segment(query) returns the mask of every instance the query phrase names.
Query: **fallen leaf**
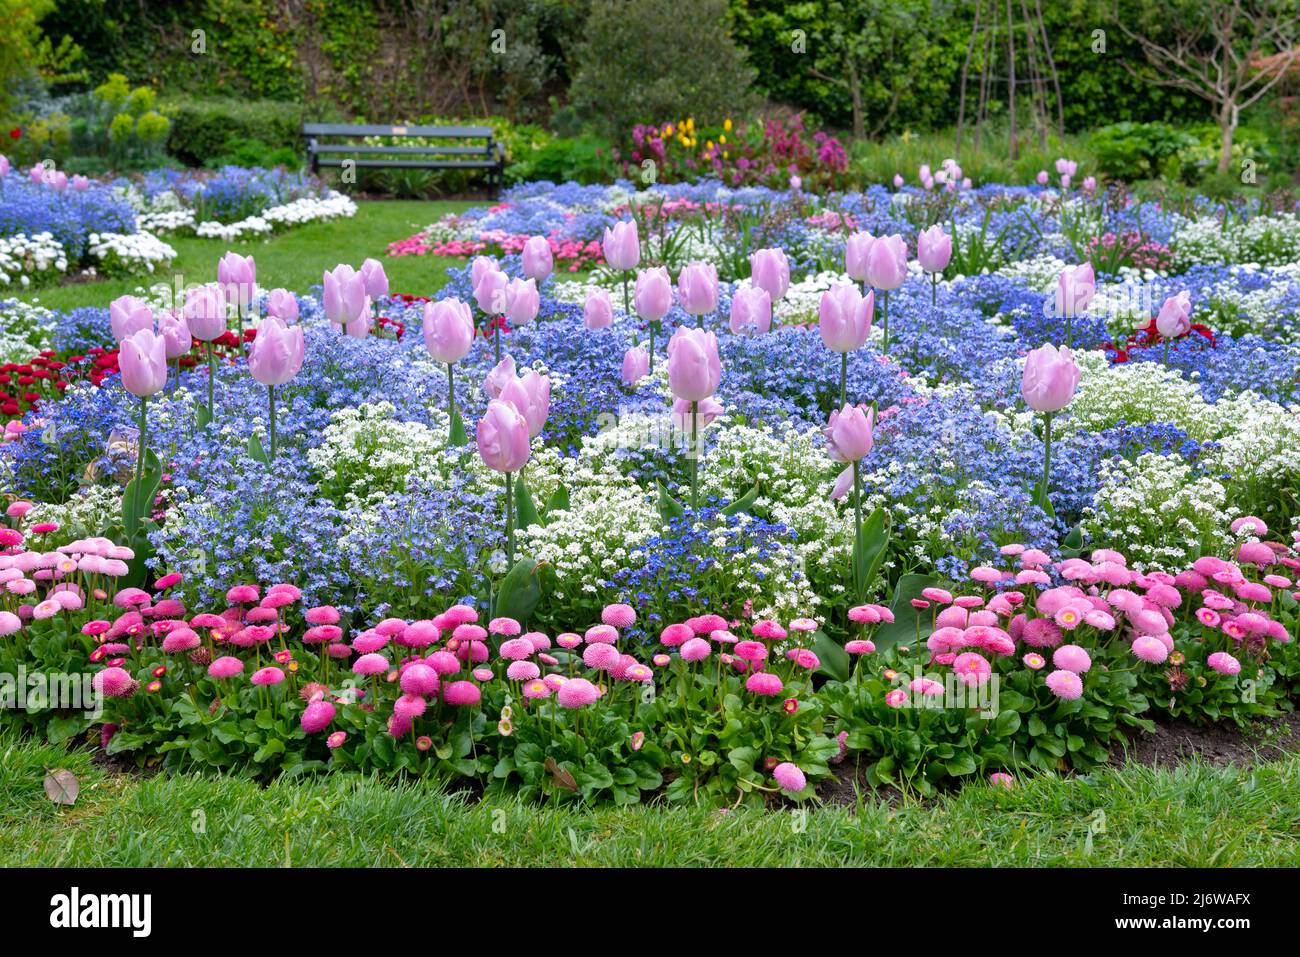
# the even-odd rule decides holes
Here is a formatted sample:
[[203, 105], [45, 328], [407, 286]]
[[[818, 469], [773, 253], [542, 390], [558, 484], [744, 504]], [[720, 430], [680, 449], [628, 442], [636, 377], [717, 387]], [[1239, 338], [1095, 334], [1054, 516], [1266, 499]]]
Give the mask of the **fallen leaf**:
[[75, 804], [79, 793], [79, 782], [73, 773], [65, 769], [60, 769], [53, 771], [48, 770], [43, 784], [46, 795], [54, 803], [70, 806]]

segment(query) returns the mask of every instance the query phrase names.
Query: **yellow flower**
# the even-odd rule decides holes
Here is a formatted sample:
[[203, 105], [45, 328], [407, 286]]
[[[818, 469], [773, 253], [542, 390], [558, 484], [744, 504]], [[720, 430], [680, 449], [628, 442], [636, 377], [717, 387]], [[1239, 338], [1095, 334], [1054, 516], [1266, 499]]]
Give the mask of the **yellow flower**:
[[732, 121], [730, 118], [726, 118], [723, 125], [725, 131], [730, 132], [733, 127]]
[[673, 134], [673, 126], [670, 122], [670, 124], [666, 124], [663, 130], [663, 135], [666, 137], [671, 137]]
[[726, 138], [725, 134], [719, 136], [719, 142], [725, 144], [726, 142]]
[[713, 140], [706, 141], [706, 149], [711, 151], [714, 147]]

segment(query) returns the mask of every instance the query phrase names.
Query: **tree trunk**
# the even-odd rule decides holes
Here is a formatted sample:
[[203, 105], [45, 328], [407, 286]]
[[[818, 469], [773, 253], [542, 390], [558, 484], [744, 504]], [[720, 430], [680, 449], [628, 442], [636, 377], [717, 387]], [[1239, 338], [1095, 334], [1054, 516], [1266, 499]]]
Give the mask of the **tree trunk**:
[[859, 141], [865, 138], [865, 126], [863, 113], [860, 82], [856, 64], [850, 61], [848, 72], [852, 107], [853, 131], [854, 138]]
[[1238, 124], [1238, 111], [1236, 103], [1226, 103], [1220, 113], [1221, 141], [1221, 150], [1217, 168], [1217, 173], [1222, 174], [1228, 172], [1231, 166], [1232, 152], [1235, 130]]

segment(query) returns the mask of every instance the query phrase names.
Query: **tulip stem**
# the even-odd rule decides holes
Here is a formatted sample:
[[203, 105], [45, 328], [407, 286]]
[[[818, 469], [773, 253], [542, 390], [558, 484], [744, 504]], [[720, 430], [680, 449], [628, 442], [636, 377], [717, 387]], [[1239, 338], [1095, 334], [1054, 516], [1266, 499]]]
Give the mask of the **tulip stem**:
[[847, 395], [846, 391], [847, 385], [848, 353], [844, 351], [841, 355], [840, 388], [840, 395], [839, 408], [843, 408], [847, 403]]
[[134, 509], [137, 523], [142, 522], [141, 510], [141, 495], [146, 445], [147, 421], [147, 398], [143, 396], [140, 399], [140, 423], [137, 444], [137, 460], [135, 482], [133, 495], [134, 499]]
[[888, 354], [890, 341], [889, 328], [889, 290], [882, 290], [883, 294], [882, 299], [882, 330], [883, 334], [882, 351], [883, 354]]
[[171, 390], [173, 393], [180, 387], [181, 363], [180, 357], [177, 357], [175, 363], [175, 369], [176, 377]]
[[854, 575], [857, 592], [856, 596], [859, 601], [865, 599], [865, 589], [868, 583], [856, 580], [859, 573], [857, 557], [860, 553], [860, 548], [862, 532], [862, 491], [860, 467], [860, 460], [854, 460], [853, 465], [855, 524], [855, 532], [853, 556]]
[[514, 524], [513, 491], [512, 473], [505, 471], [506, 499], [506, 540], [507, 562], [507, 574], [514, 563]]
[[453, 363], [447, 362], [448, 395], [449, 403], [448, 407], [449, 423], [449, 442], [451, 438], [453, 427], [452, 422], [455, 416], [454, 373]]
[[931, 279], [932, 289], [932, 309], [937, 305], [937, 291], [938, 273], [936, 272], [931, 274], [932, 280]]
[[690, 450], [691, 466], [691, 492], [692, 510], [698, 512], [698, 401], [691, 401], [691, 446]]
[[501, 352], [500, 339], [501, 331], [500, 322], [496, 319], [493, 320], [494, 332], [493, 336], [495, 360], [499, 363], [501, 358]]
[[214, 420], [214, 385], [216, 374], [216, 361], [212, 341], [208, 341], [207, 346], [209, 369], [208, 396], [208, 415], [209, 423]]
[[276, 455], [276, 411], [274, 389], [274, 385], [268, 385], [269, 413], [270, 458], [274, 459]]
[[630, 270], [623, 270], [623, 289], [624, 309], [625, 315], [630, 315], [629, 282]]
[[1046, 511], [1049, 500], [1048, 496], [1051, 462], [1052, 426], [1053, 412], [1044, 412], [1044, 471], [1037, 504]]
[[1169, 365], [1170, 337], [1164, 337], [1163, 350], [1163, 364], [1166, 369]]
[[649, 336], [648, 359], [648, 372], [652, 374], [654, 369], [654, 362], [655, 352], [654, 345], [656, 321], [651, 321], [648, 325]]

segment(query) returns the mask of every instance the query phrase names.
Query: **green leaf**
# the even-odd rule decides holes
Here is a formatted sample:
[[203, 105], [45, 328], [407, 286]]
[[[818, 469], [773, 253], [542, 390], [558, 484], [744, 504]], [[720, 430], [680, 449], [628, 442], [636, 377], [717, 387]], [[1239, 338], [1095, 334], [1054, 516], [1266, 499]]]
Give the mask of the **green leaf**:
[[250, 458], [264, 463], [269, 463], [269, 458], [259, 439], [255, 433], [248, 438], [247, 451]]
[[542, 591], [539, 569], [543, 566], [533, 558], [521, 558], [506, 574], [498, 589], [495, 612], [496, 617], [509, 617], [521, 622], [525, 621], [532, 613], [541, 599]]
[[742, 497], [734, 501], [720, 511], [723, 515], [730, 516], [742, 513], [748, 512], [759, 496], [760, 492], [759, 484], [757, 483]]
[[975, 773], [977, 767], [973, 758], [969, 752], [963, 752], [946, 761], [945, 766], [949, 774], [953, 776], [958, 776]]
[[855, 597], [860, 601], [865, 600], [867, 590], [874, 580], [884, 559], [889, 540], [884, 510], [882, 506], [876, 508], [863, 522], [855, 541], [852, 557], [855, 581], [859, 584], [859, 594]]
[[685, 507], [670, 495], [660, 482], [656, 481], [656, 486], [658, 494], [658, 507], [663, 523], [668, 524], [672, 519], [684, 517], [686, 513]]
[[196, 424], [196, 428], [200, 430], [205, 429], [212, 420], [206, 405], [200, 405], [197, 409], [195, 418]]
[[517, 479], [514, 491], [517, 527], [522, 529], [526, 529], [534, 525], [543, 525], [530, 493], [521, 474]]
[[921, 641], [930, 635], [931, 629], [930, 615], [910, 605], [912, 600], [920, 597], [922, 590], [938, 583], [939, 579], [925, 575], [910, 573], [900, 577], [895, 587], [891, 608], [896, 621], [879, 625], [871, 638], [881, 651], [900, 643], [906, 644], [915, 641], [919, 630]]
[[469, 441], [466, 429], [458, 408], [453, 405], [450, 416], [450, 422], [448, 446], [454, 448], [466, 445]]
[[828, 636], [823, 631], [819, 630], [812, 637], [812, 649], [820, 661], [819, 672], [841, 682], [848, 680], [850, 664], [849, 656], [842, 646]]
[[570, 501], [568, 489], [562, 482], [557, 487], [546, 504], [545, 509], [547, 519], [551, 514], [568, 510], [570, 506]]

